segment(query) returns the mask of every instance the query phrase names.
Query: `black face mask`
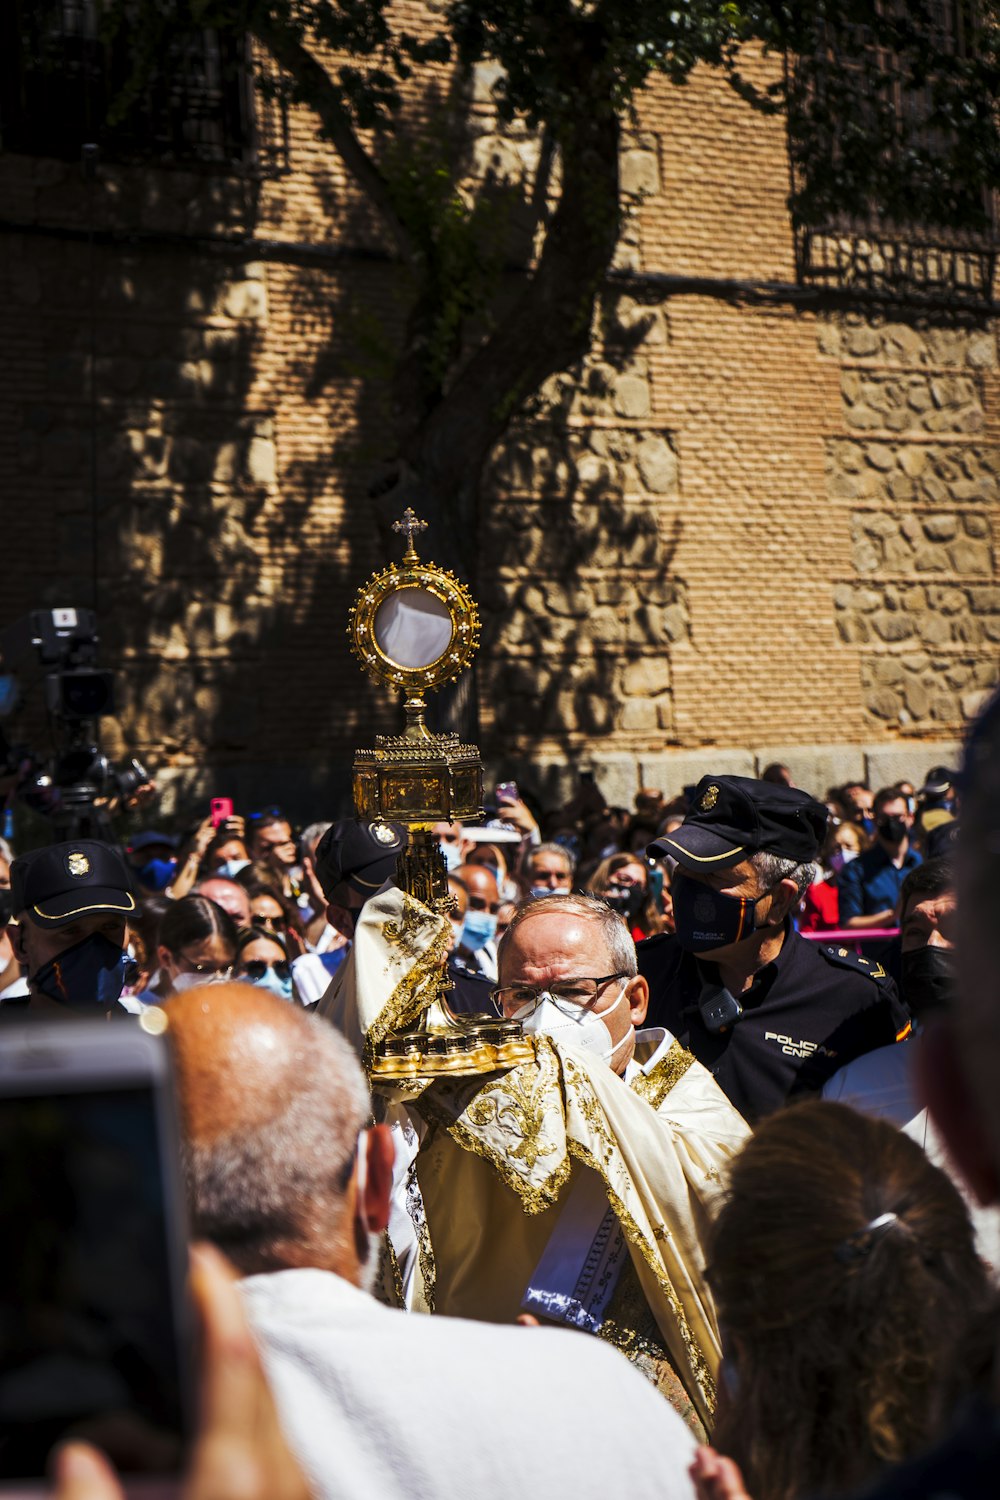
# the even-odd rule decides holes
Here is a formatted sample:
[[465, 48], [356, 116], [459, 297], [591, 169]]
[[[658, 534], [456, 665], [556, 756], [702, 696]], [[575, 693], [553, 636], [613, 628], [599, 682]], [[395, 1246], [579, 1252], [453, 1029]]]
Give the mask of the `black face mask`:
[[126, 982], [131, 982], [137, 971], [136, 966], [123, 949], [102, 934], [93, 934], [64, 951], [41, 967], [32, 978], [32, 986], [48, 997], [70, 1008], [87, 1012], [112, 1006], [119, 998]]
[[892, 844], [899, 844], [907, 835], [909, 829], [901, 816], [887, 816], [879, 819], [876, 826], [877, 833], [886, 842]]
[[743, 941], [756, 931], [756, 905], [772, 893], [767, 890], [756, 898], [745, 898], [722, 893], [684, 875], [677, 869], [672, 882], [673, 908], [676, 941], [687, 951], [702, 953]]
[[955, 949], [926, 946], [901, 955], [901, 981], [903, 998], [915, 1016], [921, 1017], [930, 1012], [949, 1008], [956, 989], [957, 969]]
[[613, 889], [606, 892], [603, 898], [607, 905], [631, 922], [640, 912], [645, 900], [645, 892], [641, 886], [636, 885], [625, 889]]

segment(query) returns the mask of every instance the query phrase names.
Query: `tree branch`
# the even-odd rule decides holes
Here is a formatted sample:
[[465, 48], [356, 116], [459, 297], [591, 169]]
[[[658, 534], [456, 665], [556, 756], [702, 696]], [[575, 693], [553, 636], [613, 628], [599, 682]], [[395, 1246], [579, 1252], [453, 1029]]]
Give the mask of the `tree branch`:
[[451, 523], [463, 523], [466, 534], [474, 535], [478, 485], [483, 462], [519, 407], [547, 378], [583, 357], [589, 347], [593, 308], [617, 244], [619, 123], [609, 108], [588, 112], [586, 97], [581, 100], [579, 128], [561, 146], [562, 188], [536, 268], [512, 306], [504, 312], [495, 331], [468, 360], [436, 407], [401, 436], [401, 455], [432, 484]]
[[338, 97], [336, 88], [325, 68], [301, 42], [269, 17], [258, 15], [253, 20], [253, 33], [295, 81], [303, 97], [318, 115], [328, 136], [347, 169], [379, 214], [403, 259], [414, 268], [420, 265], [421, 257], [395, 208], [387, 181], [357, 135], [350, 119]]

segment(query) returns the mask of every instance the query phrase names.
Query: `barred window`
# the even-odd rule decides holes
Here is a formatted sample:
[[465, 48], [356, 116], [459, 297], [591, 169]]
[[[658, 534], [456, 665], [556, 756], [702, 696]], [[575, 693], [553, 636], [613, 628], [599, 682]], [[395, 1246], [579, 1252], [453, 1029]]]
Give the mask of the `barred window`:
[[[879, 0], [871, 9], [871, 24], [819, 22], [814, 52], [788, 62], [788, 120], [793, 212], [800, 277], [813, 283], [860, 287], [872, 292], [982, 302], [990, 299], [997, 245], [995, 195], [980, 167], [981, 157], [969, 144], [993, 151], [994, 101], [976, 96], [971, 69], [979, 32], [977, 6], [969, 0], [924, 0], [918, 9], [901, 0]], [[851, 214], [840, 207], [847, 198], [858, 206]], [[981, 119], [981, 138], [971, 136]]]
[[96, 141], [106, 159], [206, 167], [221, 171], [281, 165], [287, 140], [274, 141], [274, 133], [283, 131], [284, 121], [270, 109], [262, 123], [256, 116], [249, 45], [246, 38], [200, 28], [175, 32], [165, 54], [138, 69], [127, 29], [109, 39], [100, 28], [100, 0], [4, 0], [0, 22], [0, 150], [78, 160], [83, 143]]

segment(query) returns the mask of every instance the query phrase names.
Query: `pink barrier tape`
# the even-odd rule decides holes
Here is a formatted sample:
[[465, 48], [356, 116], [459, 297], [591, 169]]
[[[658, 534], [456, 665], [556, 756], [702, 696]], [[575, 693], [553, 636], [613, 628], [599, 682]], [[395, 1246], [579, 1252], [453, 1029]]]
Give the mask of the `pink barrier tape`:
[[826, 942], [857, 943], [875, 939], [889, 940], [898, 936], [900, 928], [854, 928], [801, 931], [799, 935], [805, 939]]

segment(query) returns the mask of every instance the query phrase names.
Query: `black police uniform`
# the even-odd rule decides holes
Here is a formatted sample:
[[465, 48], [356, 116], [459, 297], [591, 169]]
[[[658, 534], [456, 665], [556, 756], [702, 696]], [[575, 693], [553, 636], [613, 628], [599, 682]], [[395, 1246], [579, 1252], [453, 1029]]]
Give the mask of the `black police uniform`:
[[639, 971], [651, 986], [646, 1026], [664, 1026], [710, 1071], [739, 1112], [752, 1124], [798, 1094], [820, 1089], [836, 1070], [856, 1057], [900, 1038], [909, 1029], [909, 1018], [892, 981], [880, 964], [858, 957], [850, 948], [808, 941], [788, 927], [779, 955], [756, 974], [750, 988], [737, 997], [744, 1010], [731, 1026], [719, 1034], [707, 1029], [698, 1003], [718, 979], [717, 966], [682, 949], [671, 934], [662, 934], [638, 944]]
[[651, 987], [647, 1024], [667, 1027], [713, 1074], [736, 1108], [751, 1122], [779, 1107], [793, 1094], [819, 1089], [840, 1066], [905, 1034], [910, 1019], [883, 967], [840, 945], [815, 945], [800, 937], [787, 922], [778, 956], [755, 973], [749, 989], [734, 997], [723, 988], [713, 951], [750, 939], [755, 929], [757, 899], [731, 894], [719, 878], [761, 852], [802, 865], [814, 860], [827, 826], [827, 808], [802, 790], [735, 776], [706, 776], [699, 781], [683, 824], [650, 844], [648, 853], [673, 857], [681, 867], [674, 885], [674, 911], [678, 937], [662, 935], [639, 945], [639, 969]]
[[495, 983], [474, 966], [452, 952], [447, 965], [448, 977], [452, 980], [453, 988], [446, 1001], [455, 1014], [469, 1015], [486, 1014], [492, 1016], [497, 1013], [492, 997]]

